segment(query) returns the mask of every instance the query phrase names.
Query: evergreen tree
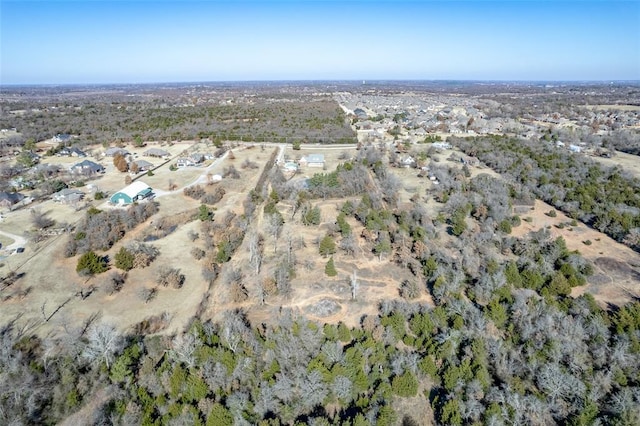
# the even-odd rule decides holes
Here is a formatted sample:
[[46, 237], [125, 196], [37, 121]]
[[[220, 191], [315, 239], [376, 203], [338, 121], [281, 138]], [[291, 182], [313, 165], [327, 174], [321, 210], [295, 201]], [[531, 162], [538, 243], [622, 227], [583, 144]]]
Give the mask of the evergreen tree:
[[122, 247], [115, 256], [115, 266], [120, 269], [127, 271], [133, 269], [134, 265], [134, 255], [129, 251], [123, 247]]
[[325, 274], [328, 276], [332, 277], [337, 275], [337, 271], [334, 264], [333, 257], [330, 257], [325, 267]]
[[319, 247], [319, 253], [324, 257], [334, 254], [336, 251], [336, 246], [335, 242], [331, 236], [327, 235], [321, 241]]

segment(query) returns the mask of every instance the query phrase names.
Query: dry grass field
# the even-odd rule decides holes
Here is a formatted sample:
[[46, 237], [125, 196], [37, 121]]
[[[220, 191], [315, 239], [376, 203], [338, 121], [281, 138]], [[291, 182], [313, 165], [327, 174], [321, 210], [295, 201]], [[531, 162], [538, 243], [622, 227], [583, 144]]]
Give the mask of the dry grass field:
[[626, 153], [618, 151], [617, 150], [612, 158], [605, 158], [596, 156], [592, 157], [595, 160], [602, 164], [607, 166], [614, 167], [619, 166], [625, 171], [629, 173], [636, 178], [640, 179], [640, 157], [636, 155]]
[[556, 217], [550, 217], [546, 214], [555, 209], [547, 203], [537, 200], [531, 211], [521, 215], [522, 219], [530, 218], [530, 222], [523, 220], [520, 226], [513, 228], [512, 235], [523, 238], [528, 233], [545, 227], [549, 230], [553, 238], [563, 236], [569, 250], [578, 250], [582, 256], [591, 261], [594, 266], [595, 272], [586, 286], [574, 288], [571, 295], [577, 296], [585, 292], [591, 293], [598, 302], [604, 306], [608, 304], [621, 305], [640, 295], [640, 255], [624, 245], [619, 243], [602, 233], [585, 225], [578, 221], [576, 226], [571, 226], [572, 219], [556, 210]]
[[[187, 237], [187, 232], [198, 229], [198, 222], [192, 220], [165, 237], [151, 243], [160, 250], [160, 256], [148, 268], [130, 270], [125, 287], [111, 296], [102, 291], [108, 272], [89, 279], [81, 277], [75, 271], [78, 257], [66, 258], [61, 254], [69, 236], [65, 234], [52, 237], [38, 243], [28, 242], [23, 253], [9, 256], [0, 261], [0, 273], [5, 276], [13, 272], [23, 276], [15, 284], [2, 290], [0, 319], [5, 322], [19, 316], [22, 322], [45, 334], [70, 324], [77, 325], [96, 315], [117, 324], [123, 329], [128, 329], [146, 318], [166, 314], [168, 332], [174, 332], [184, 327], [196, 311], [207, 288], [200, 274], [200, 267], [190, 254], [191, 241]], [[240, 165], [247, 157], [264, 165], [272, 150], [261, 151], [257, 149], [234, 149], [235, 160], [226, 159], [210, 167], [205, 166], [173, 171], [169, 170], [169, 163], [154, 172], [154, 176], [143, 178], [149, 183], [172, 180], [185, 186], [207, 173], [218, 174], [233, 164], [240, 172], [240, 179], [224, 180], [218, 184], [224, 187], [226, 195], [218, 204], [221, 210], [239, 206], [247, 193], [255, 184], [261, 169], [243, 171]], [[4, 214], [0, 230], [19, 235], [32, 232], [30, 209], [36, 209], [46, 214], [58, 224], [63, 223], [75, 224], [85, 213], [82, 209], [49, 200]], [[179, 187], [175, 192], [157, 199], [161, 211], [146, 223], [140, 225], [103, 254], [112, 259], [119, 249], [142, 234], [151, 221], [189, 211], [195, 211], [201, 203], [184, 195]], [[139, 287], [154, 287], [158, 269], [162, 265], [171, 265], [179, 268], [186, 278], [182, 289], [161, 288], [152, 300], [146, 303], [137, 295]], [[100, 162], [108, 168], [105, 174], [92, 181], [100, 190], [111, 193], [123, 187], [125, 174], [115, 171], [108, 163], [111, 159]], [[54, 157], [46, 159], [59, 164], [61, 159], [73, 163], [79, 160]], [[91, 201], [86, 204], [106, 208], [105, 201]], [[4, 242], [10, 243], [10, 237], [2, 236]], [[191, 150], [203, 148], [195, 145]], [[183, 152], [183, 146], [175, 152]]]

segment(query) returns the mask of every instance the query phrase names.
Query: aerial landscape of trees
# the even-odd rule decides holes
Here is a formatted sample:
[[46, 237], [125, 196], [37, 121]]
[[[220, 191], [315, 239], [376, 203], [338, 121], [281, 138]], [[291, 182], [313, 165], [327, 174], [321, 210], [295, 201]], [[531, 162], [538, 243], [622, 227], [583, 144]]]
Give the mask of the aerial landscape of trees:
[[640, 181], [620, 168], [602, 166], [593, 160], [558, 149], [554, 145], [499, 137], [489, 138], [459, 139], [455, 141], [464, 152], [477, 155], [480, 160], [529, 190], [539, 198], [564, 211], [570, 216], [580, 220], [609, 235], [618, 241], [629, 241], [628, 237], [640, 227]]
[[[437, 155], [440, 137], [429, 136], [418, 143], [362, 142], [323, 167], [284, 174], [281, 147], [249, 146], [220, 167], [225, 183], [213, 183], [207, 170], [192, 172], [196, 179], [165, 197], [119, 209], [95, 205], [76, 211], [78, 220], [62, 235], [58, 263], [72, 265], [73, 277], [97, 285], [104, 300], [132, 296], [140, 306], [152, 307], [162, 293], [173, 291], [169, 305], [187, 297], [189, 280], [200, 282], [204, 295], [184, 327], [168, 330], [171, 312], [160, 310], [123, 330], [115, 315], [78, 311], [77, 318], [61, 317], [58, 330], [44, 333], [18, 316], [0, 325], [0, 424], [193, 425], [550, 425], [640, 425], [640, 298], [630, 290], [626, 304], [603, 303], [587, 290], [596, 266], [548, 226], [518, 233], [529, 219], [517, 207], [531, 212], [537, 199], [547, 202], [545, 219], [567, 214], [575, 227], [590, 227], [640, 252], [640, 181], [621, 166], [611, 167], [558, 146], [556, 137], [523, 139], [509, 134], [448, 136], [452, 157]], [[294, 142], [291, 152], [305, 151], [304, 143], [350, 141], [355, 136], [343, 112], [331, 98], [270, 92], [219, 104], [199, 102], [196, 96], [167, 91], [166, 106], [155, 92], [147, 102], [137, 98], [128, 103], [117, 92], [92, 103], [87, 97], [74, 101], [82, 104], [32, 126], [33, 138], [50, 137], [45, 127], [75, 134], [87, 141], [199, 138]], [[350, 322], [331, 315], [313, 315], [294, 297], [300, 293], [311, 294], [327, 282], [346, 312], [364, 312]], [[496, 102], [486, 114], [528, 117], [533, 112], [527, 102], [481, 88], [470, 90]], [[561, 102], [554, 99], [540, 108], [572, 115], [575, 92], [570, 91]], [[30, 214], [31, 225], [40, 229], [54, 226], [47, 213], [35, 208]], [[10, 288], [23, 277], [13, 272], [0, 280], [0, 292]], [[400, 127], [409, 115], [394, 110], [384, 117]], [[369, 295], [384, 287], [393, 292], [373, 302]], [[118, 157], [113, 166], [126, 171], [124, 157]], [[475, 166], [459, 159], [462, 154], [480, 162]], [[408, 155], [417, 162], [408, 168], [401, 163]], [[180, 251], [188, 265], [170, 258]], [[535, 89], [521, 88], [522, 93], [538, 97]], [[29, 108], [26, 102], [2, 109]], [[633, 153], [633, 142], [625, 141], [626, 152]], [[134, 286], [136, 274], [147, 274]]]

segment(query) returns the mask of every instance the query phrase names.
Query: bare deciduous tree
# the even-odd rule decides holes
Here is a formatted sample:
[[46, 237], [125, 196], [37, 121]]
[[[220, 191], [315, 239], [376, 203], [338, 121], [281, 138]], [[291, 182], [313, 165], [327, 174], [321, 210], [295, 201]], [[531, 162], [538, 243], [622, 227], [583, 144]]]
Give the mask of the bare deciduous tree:
[[250, 256], [249, 260], [250, 264], [254, 267], [256, 275], [260, 273], [260, 269], [262, 264], [263, 256], [263, 248], [264, 240], [261, 234], [256, 233], [252, 233], [249, 237], [249, 241], [248, 241]]
[[284, 222], [282, 216], [278, 213], [274, 214], [267, 215], [267, 221], [266, 225], [268, 233], [274, 238], [274, 253], [278, 252], [277, 251], [277, 244]]
[[357, 272], [358, 271], [354, 270], [350, 278], [351, 297], [353, 301], [354, 300], [356, 299], [359, 288], [359, 282], [357, 276]]
[[108, 369], [114, 360], [117, 353], [123, 349], [124, 345], [124, 339], [113, 325], [104, 323], [100, 323], [91, 327], [88, 331], [87, 336], [87, 343], [82, 352], [82, 357], [92, 364], [97, 364], [104, 363]]

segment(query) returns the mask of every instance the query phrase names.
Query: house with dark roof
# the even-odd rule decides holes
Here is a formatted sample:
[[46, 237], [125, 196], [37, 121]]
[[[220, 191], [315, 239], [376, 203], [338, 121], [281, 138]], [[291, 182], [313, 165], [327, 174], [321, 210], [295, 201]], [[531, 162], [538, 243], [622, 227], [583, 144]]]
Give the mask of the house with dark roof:
[[353, 112], [354, 112], [354, 115], [359, 119], [365, 120], [368, 118], [368, 114], [364, 110], [360, 108], [356, 108]]
[[85, 160], [81, 162], [74, 165], [70, 168], [71, 172], [84, 175], [90, 175], [98, 173], [104, 173], [105, 169], [102, 165], [89, 160]]
[[6, 208], [10, 208], [14, 205], [23, 200], [25, 196], [17, 192], [0, 192], [0, 207]]
[[195, 164], [199, 164], [205, 161], [205, 155], [201, 153], [194, 153], [189, 156], [189, 157]]

